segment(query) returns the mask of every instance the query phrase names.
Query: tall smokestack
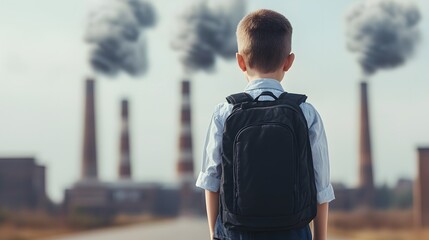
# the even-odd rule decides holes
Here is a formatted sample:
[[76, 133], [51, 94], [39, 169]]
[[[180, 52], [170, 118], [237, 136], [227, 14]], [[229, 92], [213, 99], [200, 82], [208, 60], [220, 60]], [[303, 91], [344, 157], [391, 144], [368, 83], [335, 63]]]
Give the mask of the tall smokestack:
[[120, 150], [119, 173], [119, 177], [122, 179], [130, 179], [131, 177], [131, 168], [130, 151], [130, 147], [129, 124], [129, 113], [128, 108], [129, 104], [128, 100], [124, 99], [121, 103], [121, 122], [120, 145]]
[[[414, 53], [421, 35], [418, 26], [421, 19], [421, 14], [418, 8], [415, 4], [407, 2], [394, 0], [364, 0], [356, 3], [347, 14], [347, 46], [350, 51], [356, 53], [364, 77], [369, 78], [379, 70], [396, 68], [404, 64]], [[375, 192], [373, 178], [373, 172], [371, 152], [370, 132], [368, 112], [367, 85], [364, 81], [361, 85], [360, 139], [359, 186], [360, 187], [362, 204], [367, 207], [374, 206]]]
[[85, 102], [84, 123], [84, 133], [83, 146], [82, 159], [81, 180], [93, 179], [98, 179], [97, 160], [96, 133], [95, 103], [95, 81], [92, 79], [87, 79], [86, 82]]
[[181, 82], [181, 92], [182, 96], [181, 105], [180, 128], [179, 145], [179, 156], [177, 168], [178, 175], [181, 183], [189, 183], [193, 184], [194, 178], [193, 153], [192, 142], [191, 119], [191, 111], [190, 88], [190, 83], [187, 79]]
[[417, 177], [414, 188], [414, 215], [415, 225], [421, 228], [426, 227], [424, 228], [429, 228], [429, 190], [427, 185], [429, 182], [429, 147], [424, 148], [418, 148], [418, 156], [417, 173]]
[[371, 140], [370, 135], [369, 112], [368, 102], [367, 83], [365, 82], [361, 82], [360, 87], [360, 95], [361, 99], [360, 104], [360, 136], [359, 149], [360, 147], [359, 156], [359, 167], [360, 171], [359, 180], [359, 186], [362, 192], [362, 203], [368, 206], [373, 206], [374, 202], [374, 185], [373, 174], [372, 159]]
[[193, 154], [192, 146], [191, 115], [190, 83], [187, 79], [181, 82], [181, 102], [180, 125], [179, 148], [179, 156], [177, 164], [177, 171], [179, 179], [181, 186], [181, 210], [182, 214], [192, 214], [195, 210], [194, 185], [194, 177]]

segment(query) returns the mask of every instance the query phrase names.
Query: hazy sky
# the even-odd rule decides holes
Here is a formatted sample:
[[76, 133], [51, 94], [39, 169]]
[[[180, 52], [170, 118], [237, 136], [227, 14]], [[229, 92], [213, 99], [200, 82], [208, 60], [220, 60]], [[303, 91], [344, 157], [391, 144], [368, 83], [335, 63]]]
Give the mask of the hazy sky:
[[[86, 0], [63, 1], [55, 0], [1, 0], [0, 17], [0, 156], [35, 156], [39, 163], [47, 166], [47, 186], [49, 196], [56, 201], [63, 199], [63, 190], [73, 184], [79, 177], [82, 141], [84, 78], [91, 73], [87, 63], [87, 47], [83, 40], [88, 11], [93, 2]], [[179, 10], [187, 6], [188, 0], [152, 0], [158, 13], [159, 21], [155, 27], [146, 31], [149, 48], [149, 71], [135, 80], [124, 74], [115, 79], [98, 77], [96, 86], [98, 146], [100, 173], [102, 180], [116, 180], [119, 148], [120, 117], [119, 113], [120, 99], [126, 97], [130, 99], [130, 107], [133, 169], [135, 180], [175, 181], [175, 163], [177, 158], [178, 124], [180, 99], [179, 84], [183, 76], [177, 55], [169, 46]], [[294, 26], [293, 49], [296, 55], [295, 64], [282, 83], [287, 91], [307, 94], [311, 103], [318, 109], [324, 121], [330, 148], [332, 181], [342, 181], [351, 186], [357, 183], [358, 98], [360, 71], [354, 55], [348, 52], [345, 46], [345, 13], [357, 0], [306, 1], [298, 0], [248, 0], [248, 11], [260, 8], [269, 8], [285, 14]], [[394, 184], [399, 177], [414, 177], [416, 164], [416, 146], [429, 146], [429, 107], [429, 80], [425, 72], [429, 66], [429, 2], [422, 0], [416, 0], [421, 10], [423, 17], [420, 27], [423, 37], [416, 55], [405, 65], [394, 70], [379, 72], [370, 79], [369, 92], [376, 182]], [[246, 82], [234, 62], [218, 59], [215, 73], [200, 72], [192, 76], [193, 129], [195, 166], [197, 175], [200, 167], [204, 137], [215, 105], [228, 95], [243, 90]]]

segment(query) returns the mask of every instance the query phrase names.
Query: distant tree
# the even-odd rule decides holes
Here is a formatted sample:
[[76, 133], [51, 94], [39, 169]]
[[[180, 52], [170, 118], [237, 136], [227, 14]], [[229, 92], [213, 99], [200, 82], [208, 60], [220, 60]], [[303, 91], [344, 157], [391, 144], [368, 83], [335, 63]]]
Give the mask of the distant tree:
[[392, 207], [395, 208], [404, 209], [408, 209], [412, 207], [413, 202], [413, 198], [412, 189], [407, 189], [405, 190], [399, 191], [395, 191], [393, 194], [392, 203]]
[[375, 204], [377, 208], [382, 209], [386, 209], [391, 207], [393, 198], [392, 190], [389, 188], [387, 184], [383, 184], [382, 186], [376, 189], [376, 193]]

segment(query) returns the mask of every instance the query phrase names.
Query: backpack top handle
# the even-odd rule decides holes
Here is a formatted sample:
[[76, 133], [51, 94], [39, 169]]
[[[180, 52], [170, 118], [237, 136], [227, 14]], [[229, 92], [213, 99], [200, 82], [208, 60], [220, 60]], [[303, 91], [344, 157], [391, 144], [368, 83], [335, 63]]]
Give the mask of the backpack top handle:
[[274, 100], [278, 100], [278, 96], [277, 98], [272, 92], [268, 91], [263, 91], [265, 92], [262, 92], [259, 96], [254, 99], [254, 102], [258, 102], [259, 98], [262, 96], [271, 96]]

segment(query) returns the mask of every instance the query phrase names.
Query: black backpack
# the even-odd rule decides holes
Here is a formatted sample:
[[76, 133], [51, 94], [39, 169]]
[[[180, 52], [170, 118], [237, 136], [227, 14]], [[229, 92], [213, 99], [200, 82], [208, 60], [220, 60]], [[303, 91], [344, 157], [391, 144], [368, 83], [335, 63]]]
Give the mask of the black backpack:
[[[312, 155], [309, 139], [307, 122], [299, 105], [307, 99], [306, 95], [283, 93], [277, 98], [272, 92], [264, 92], [255, 99], [245, 93], [239, 93], [227, 97], [227, 101], [234, 106], [232, 112], [226, 120], [223, 134], [222, 147], [222, 172], [220, 194], [220, 213], [224, 226], [229, 229], [237, 229], [249, 231], [275, 231], [295, 229], [307, 225], [316, 216], [317, 208], [317, 202]], [[274, 98], [274, 101], [259, 101], [259, 96], [268, 95]]]

